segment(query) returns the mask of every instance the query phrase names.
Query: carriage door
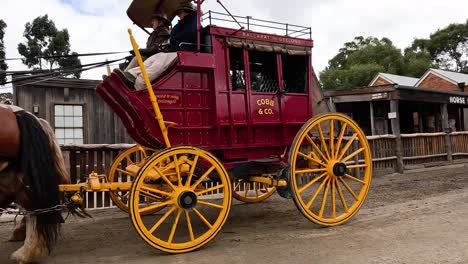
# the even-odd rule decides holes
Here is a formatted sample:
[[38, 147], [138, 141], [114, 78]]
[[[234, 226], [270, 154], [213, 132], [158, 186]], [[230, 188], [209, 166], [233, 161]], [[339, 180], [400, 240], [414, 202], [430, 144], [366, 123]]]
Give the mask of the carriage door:
[[252, 138], [254, 144], [264, 144], [277, 143], [281, 141], [281, 133], [277, 133], [281, 128], [281, 120], [279, 94], [279, 73], [279, 55], [277, 53], [269, 52], [263, 52], [252, 50], [248, 51], [248, 67], [247, 72], [250, 74], [248, 79], [250, 116]]
[[312, 98], [311, 79], [312, 73], [310, 60], [311, 59], [310, 55], [302, 54], [291, 55], [287, 54], [281, 54], [281, 69], [280, 74], [282, 87], [280, 93], [280, 98], [281, 120], [283, 125], [282, 129], [283, 135], [283, 142], [288, 143], [292, 142], [297, 132], [300, 128], [308, 119], [312, 117]]

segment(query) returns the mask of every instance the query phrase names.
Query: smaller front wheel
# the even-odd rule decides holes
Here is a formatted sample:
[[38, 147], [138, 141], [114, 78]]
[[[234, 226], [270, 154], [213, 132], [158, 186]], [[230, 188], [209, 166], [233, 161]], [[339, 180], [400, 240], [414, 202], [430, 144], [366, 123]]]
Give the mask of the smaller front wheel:
[[[187, 146], [178, 146], [161, 151], [150, 158], [140, 170], [133, 184], [130, 195], [130, 212], [133, 225], [140, 236], [150, 245], [165, 252], [174, 253], [180, 253], [192, 251], [206, 244], [218, 234], [226, 221], [231, 208], [232, 198], [232, 188], [229, 177], [224, 167], [215, 156], [199, 148]], [[141, 199], [149, 196], [162, 198], [160, 202], [147, 206], [141, 203]], [[144, 216], [147, 211], [162, 210], [156, 214]]]

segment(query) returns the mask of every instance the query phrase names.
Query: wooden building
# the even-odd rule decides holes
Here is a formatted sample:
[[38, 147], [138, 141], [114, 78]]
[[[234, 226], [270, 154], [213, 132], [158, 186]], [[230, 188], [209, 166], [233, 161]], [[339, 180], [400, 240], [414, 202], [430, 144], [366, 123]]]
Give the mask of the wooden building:
[[397, 134], [402, 133], [406, 134], [413, 133], [436, 132], [464, 131], [468, 130], [468, 93], [404, 86], [396, 84], [388, 84], [386, 85], [365, 87], [347, 90], [327, 91], [325, 95], [335, 107], [336, 111], [345, 113], [349, 115], [357, 121], [367, 135]]
[[13, 88], [14, 104], [27, 110], [39, 117], [47, 120], [55, 130], [56, 136], [60, 144], [95, 144], [132, 143], [133, 141], [128, 135], [120, 120], [96, 93], [95, 88], [99, 81], [93, 80], [68, 79], [62, 78], [55, 78], [53, 79], [39, 79], [20, 81], [15, 81]]

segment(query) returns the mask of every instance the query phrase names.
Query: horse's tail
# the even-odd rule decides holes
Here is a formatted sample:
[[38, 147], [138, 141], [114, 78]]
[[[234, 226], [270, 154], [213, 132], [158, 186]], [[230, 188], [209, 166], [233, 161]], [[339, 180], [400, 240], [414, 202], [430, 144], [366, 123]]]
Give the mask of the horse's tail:
[[[58, 187], [61, 177], [61, 168], [56, 167], [57, 163], [53, 148], [47, 132], [35, 116], [24, 111], [17, 113], [17, 119], [20, 130], [20, 138], [21, 142], [20, 153], [20, 165], [24, 175], [24, 183], [28, 188], [28, 194], [29, 202], [26, 209], [32, 210], [50, 208], [60, 204], [60, 195]], [[36, 230], [42, 235], [50, 252], [56, 242], [60, 232], [60, 225], [63, 221], [60, 211], [53, 211], [36, 215], [37, 219], [36, 224]]]

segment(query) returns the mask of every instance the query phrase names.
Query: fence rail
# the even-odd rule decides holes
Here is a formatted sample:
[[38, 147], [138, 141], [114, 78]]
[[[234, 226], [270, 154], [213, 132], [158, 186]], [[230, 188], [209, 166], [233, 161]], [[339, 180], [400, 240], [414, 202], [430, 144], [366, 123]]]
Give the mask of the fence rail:
[[[449, 134], [443, 133], [407, 134], [401, 134], [401, 141], [403, 153], [401, 157], [397, 156], [396, 151], [397, 137], [393, 135], [367, 136], [369, 142], [372, 154], [374, 174], [381, 174], [393, 172], [397, 171], [397, 163], [400, 158], [403, 161], [404, 169], [409, 169], [417, 167], [432, 166], [454, 162], [461, 162], [468, 161], [468, 132], [454, 132]], [[73, 184], [84, 180], [93, 171], [100, 173], [107, 173], [113, 161], [122, 151], [135, 145], [130, 144], [114, 144], [110, 145], [70, 145], [62, 146], [62, 150], [64, 155], [67, 167], [69, 170]], [[103, 208], [114, 207], [107, 193], [101, 192], [89, 193], [85, 196], [87, 208]]]

